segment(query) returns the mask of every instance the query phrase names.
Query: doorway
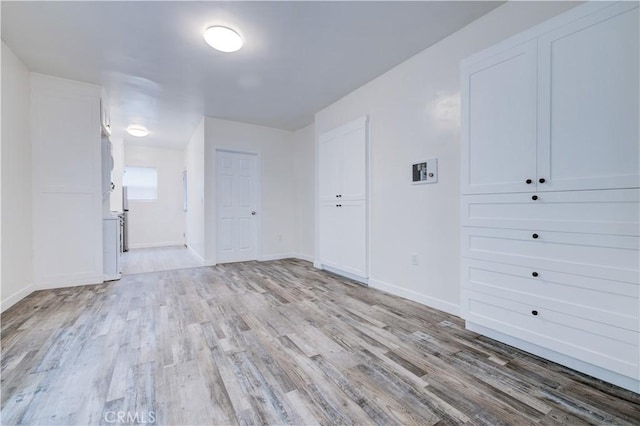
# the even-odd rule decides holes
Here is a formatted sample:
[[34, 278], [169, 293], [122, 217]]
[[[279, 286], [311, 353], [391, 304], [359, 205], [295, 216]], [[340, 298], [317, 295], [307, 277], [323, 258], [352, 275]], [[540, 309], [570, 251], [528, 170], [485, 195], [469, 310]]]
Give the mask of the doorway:
[[259, 190], [258, 155], [253, 153], [217, 150], [216, 178], [217, 184], [216, 198], [217, 206], [217, 263], [226, 263], [253, 260], [257, 260], [258, 256], [259, 230]]

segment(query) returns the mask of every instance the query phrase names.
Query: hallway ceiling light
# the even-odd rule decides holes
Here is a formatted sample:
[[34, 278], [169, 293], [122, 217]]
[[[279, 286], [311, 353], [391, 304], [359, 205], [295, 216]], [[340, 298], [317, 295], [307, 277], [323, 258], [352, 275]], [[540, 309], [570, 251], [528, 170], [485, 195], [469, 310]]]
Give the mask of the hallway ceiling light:
[[243, 46], [243, 41], [240, 35], [235, 31], [227, 27], [219, 26], [211, 26], [205, 30], [204, 35], [205, 40], [210, 46], [219, 51], [228, 53], [237, 51]]
[[129, 125], [131, 126], [127, 127], [127, 132], [131, 135], [137, 137], [143, 137], [148, 136], [149, 132], [146, 127], [139, 125]]

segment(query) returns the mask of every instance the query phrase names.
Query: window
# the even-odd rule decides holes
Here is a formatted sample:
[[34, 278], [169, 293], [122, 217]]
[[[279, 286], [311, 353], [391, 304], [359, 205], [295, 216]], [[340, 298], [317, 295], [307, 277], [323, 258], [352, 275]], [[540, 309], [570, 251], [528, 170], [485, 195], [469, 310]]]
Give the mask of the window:
[[132, 200], [153, 201], [157, 200], [157, 169], [152, 167], [135, 167], [127, 166], [125, 169], [123, 179], [123, 186], [127, 186], [127, 194], [128, 200]]

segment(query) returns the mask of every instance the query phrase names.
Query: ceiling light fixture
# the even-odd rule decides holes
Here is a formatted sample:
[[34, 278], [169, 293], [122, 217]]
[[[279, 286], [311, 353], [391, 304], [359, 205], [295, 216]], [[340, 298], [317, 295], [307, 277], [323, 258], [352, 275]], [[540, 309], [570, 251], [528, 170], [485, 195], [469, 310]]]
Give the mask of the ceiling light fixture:
[[219, 51], [228, 53], [237, 51], [243, 46], [243, 41], [241, 37], [237, 32], [230, 28], [221, 26], [211, 26], [206, 29], [204, 33], [204, 39], [210, 46]]
[[127, 132], [131, 135], [137, 137], [143, 137], [148, 136], [149, 132], [146, 127], [139, 125], [129, 125], [131, 126], [127, 127]]

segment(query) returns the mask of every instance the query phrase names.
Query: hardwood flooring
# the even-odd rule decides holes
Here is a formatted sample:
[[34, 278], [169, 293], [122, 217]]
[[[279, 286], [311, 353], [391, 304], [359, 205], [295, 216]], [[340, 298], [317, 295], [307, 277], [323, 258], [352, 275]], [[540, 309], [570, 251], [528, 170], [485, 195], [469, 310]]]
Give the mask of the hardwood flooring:
[[354, 424], [358, 425], [509, 424], [615, 424], [640, 424], [640, 396], [464, 330], [461, 319], [357, 284], [331, 274], [313, 269], [309, 263], [295, 260], [264, 262], [250, 262], [126, 276], [120, 281], [107, 284], [36, 292], [2, 314], [1, 406], [2, 424], [126, 424], [155, 423], [165, 425], [287, 424], [304, 425]]
[[156, 247], [150, 248], [132, 249], [122, 254], [122, 271], [123, 275], [171, 270], [202, 266], [202, 263], [184, 246], [167, 246], [165, 247]]

